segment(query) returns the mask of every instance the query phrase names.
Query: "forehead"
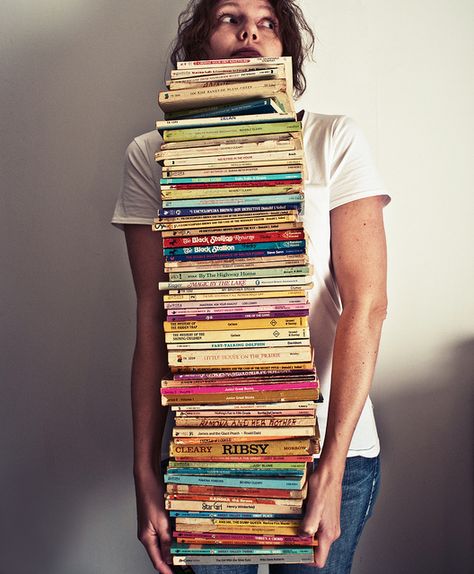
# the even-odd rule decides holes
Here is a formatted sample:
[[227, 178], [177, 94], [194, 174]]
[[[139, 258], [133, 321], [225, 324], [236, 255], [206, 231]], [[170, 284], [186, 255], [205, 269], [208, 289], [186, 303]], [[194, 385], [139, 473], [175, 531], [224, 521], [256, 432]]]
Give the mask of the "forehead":
[[217, 10], [224, 7], [242, 9], [249, 8], [261, 10], [267, 9], [268, 10], [273, 11], [272, 5], [269, 1], [265, 0], [218, 0], [215, 6]]

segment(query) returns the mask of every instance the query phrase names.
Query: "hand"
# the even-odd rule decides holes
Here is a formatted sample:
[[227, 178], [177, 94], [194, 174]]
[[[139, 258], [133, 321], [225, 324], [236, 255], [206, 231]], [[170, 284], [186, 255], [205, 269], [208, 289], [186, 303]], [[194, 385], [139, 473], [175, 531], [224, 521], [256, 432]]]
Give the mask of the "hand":
[[341, 481], [329, 477], [320, 466], [310, 477], [308, 483], [308, 499], [305, 514], [300, 526], [299, 532], [300, 536], [316, 535], [318, 543], [314, 553], [314, 563], [319, 569], [325, 566], [332, 543], [340, 537], [340, 520], [342, 489]]
[[145, 547], [155, 569], [162, 574], [173, 574], [172, 569], [166, 564], [171, 562], [170, 552], [171, 536], [170, 527], [168, 515], [164, 507], [164, 487], [154, 474], [150, 474], [145, 477], [136, 477], [137, 520], [138, 522], [138, 538]]

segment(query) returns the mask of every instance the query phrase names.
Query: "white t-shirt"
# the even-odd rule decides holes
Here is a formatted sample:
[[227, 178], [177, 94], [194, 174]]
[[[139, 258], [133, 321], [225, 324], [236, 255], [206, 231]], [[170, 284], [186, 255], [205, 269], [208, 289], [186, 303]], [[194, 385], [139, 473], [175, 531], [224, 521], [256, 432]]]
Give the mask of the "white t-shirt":
[[[318, 419], [322, 441], [324, 440], [329, 400], [333, 343], [337, 324], [342, 308], [340, 297], [331, 263], [330, 240], [330, 210], [354, 200], [379, 195], [385, 195], [387, 204], [390, 200], [374, 166], [366, 139], [354, 121], [347, 117], [318, 114], [306, 111], [303, 118], [304, 144], [308, 172], [305, 184], [305, 204], [304, 221], [309, 240], [309, 257], [314, 266], [314, 287], [311, 291], [310, 328], [324, 403], [318, 406]], [[158, 132], [154, 131], [136, 137], [127, 148], [122, 189], [115, 208], [112, 223], [121, 228], [126, 224], [151, 224], [160, 206], [159, 180], [161, 176], [161, 166], [154, 161], [154, 154], [159, 148], [162, 140]], [[356, 428], [347, 456], [375, 457], [379, 453], [380, 447], [371, 402], [368, 398]]]

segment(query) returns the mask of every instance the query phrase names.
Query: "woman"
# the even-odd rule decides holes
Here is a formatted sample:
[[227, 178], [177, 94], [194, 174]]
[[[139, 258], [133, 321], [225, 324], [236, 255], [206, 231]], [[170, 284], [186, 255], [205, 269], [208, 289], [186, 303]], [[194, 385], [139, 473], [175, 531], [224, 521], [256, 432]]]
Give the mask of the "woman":
[[[323, 448], [310, 481], [308, 503], [300, 533], [316, 534], [319, 540], [314, 562], [321, 572], [335, 574], [350, 572], [353, 553], [376, 496], [379, 477], [379, 444], [368, 393], [372, 380], [383, 320], [386, 312], [386, 255], [382, 211], [389, 199], [374, 170], [364, 137], [350, 119], [340, 116], [328, 116], [307, 112], [302, 116], [308, 174], [305, 186], [305, 224], [310, 242], [310, 255], [315, 267], [315, 287], [311, 293], [311, 330], [323, 395], [326, 401], [318, 411]], [[161, 324], [163, 317], [162, 302], [156, 291], [156, 283], [164, 277], [160, 235], [151, 231], [150, 225], [159, 203], [159, 169], [152, 156], [161, 143], [157, 132], [151, 132], [135, 139], [128, 147], [123, 189], [113, 219], [114, 224], [124, 226], [130, 262], [137, 294], [137, 338], [132, 369], [132, 400], [134, 431], [134, 468], [138, 513], [138, 535], [156, 569], [164, 574], [170, 574], [169, 559], [170, 534], [168, 518], [163, 505], [163, 484], [157, 461], [166, 414], [159, 401], [159, 382], [166, 370], [166, 355]], [[173, 59], [206, 59], [289, 55], [293, 57], [295, 90], [298, 95], [304, 90], [305, 81], [301, 68], [304, 57], [304, 33], [312, 41], [313, 37], [299, 8], [290, 0], [193, 0], [181, 18]], [[272, 574], [286, 574], [313, 571], [313, 566], [271, 565]], [[194, 567], [197, 573], [218, 573], [222, 567]], [[244, 574], [257, 572], [257, 566], [238, 566], [234, 571]]]

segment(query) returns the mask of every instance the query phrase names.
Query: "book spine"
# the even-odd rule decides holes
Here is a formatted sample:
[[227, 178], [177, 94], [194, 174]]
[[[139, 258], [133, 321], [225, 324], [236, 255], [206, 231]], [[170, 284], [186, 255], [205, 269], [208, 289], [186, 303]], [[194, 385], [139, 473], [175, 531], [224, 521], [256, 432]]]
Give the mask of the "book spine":
[[[240, 385], [204, 387], [192, 387], [161, 388], [161, 394], [168, 395], [207, 394], [249, 392], [280, 391], [289, 390], [318, 388], [318, 383], [313, 381], [304, 381], [292, 383], [260, 384], [254, 385]], [[308, 355], [308, 351], [304, 348], [305, 352], [300, 353], [295, 351], [286, 353], [261, 353], [255, 352], [247, 353], [239, 351], [236, 353], [229, 351], [225, 359], [232, 361], [238, 361], [242, 355], [244, 361], [248, 356], [253, 360], [257, 360], [260, 355], [270, 354], [270, 359], [276, 359], [275, 355], [283, 355], [283, 358], [296, 354], [297, 357]], [[210, 355], [209, 361], [211, 361], [220, 354], [220, 351], [203, 351], [202, 354], [205, 358]], [[199, 360], [198, 352], [195, 352], [196, 360]], [[299, 351], [303, 349], [296, 349]]]
[[[298, 297], [293, 297], [285, 297], [242, 299], [220, 300], [205, 300], [177, 301], [165, 302], [164, 307], [168, 312], [175, 311], [180, 311], [183, 309], [202, 309], [211, 310], [217, 308], [236, 307], [244, 309], [250, 309], [258, 306], [261, 310], [268, 306], [278, 310], [282, 306], [289, 306], [308, 305], [308, 298], [304, 296]], [[209, 280], [212, 278], [206, 277], [197, 277], [192, 280]], [[170, 275], [185, 275], [180, 273], [174, 273]], [[175, 279], [179, 280], [183, 277], [176, 277]], [[205, 272], [199, 275], [207, 275]], [[233, 278], [231, 277], [224, 277], [227, 279]]]
[[247, 205], [263, 205], [272, 204], [276, 202], [282, 204], [292, 204], [301, 203], [304, 199], [302, 194], [280, 194], [276, 195], [248, 196], [237, 197], [231, 197], [204, 199], [167, 200], [162, 201], [163, 208], [178, 208], [201, 207], [221, 207]]
[[222, 187], [183, 189], [161, 189], [160, 193], [162, 200], [174, 200], [194, 198], [195, 199], [209, 199], [223, 197], [228, 195], [234, 197], [244, 197], [249, 196], [303, 194], [303, 185], [288, 185], [266, 186], [256, 185], [254, 186]]
[[[274, 249], [251, 251], [241, 251], [231, 252], [234, 258], [244, 258], [248, 257], [250, 252], [257, 257], [260, 257], [282, 255], [290, 255], [303, 254], [305, 251], [305, 247], [300, 248]], [[229, 257], [229, 252], [216, 252], [211, 254], [200, 253], [185, 255], [172, 255], [166, 256], [166, 261], [189, 261], [212, 260], [218, 260]]]
[[[293, 548], [286, 546], [277, 547], [243, 546], [237, 546], [229, 547], [214, 545], [178, 544], [180, 545], [172, 545], [170, 550], [173, 555], [235, 555], [258, 554], [287, 554], [291, 553], [296, 554], [312, 552], [312, 550], [305, 547]], [[268, 534], [297, 535], [296, 531], [282, 532], [275, 531]], [[251, 534], [265, 534], [265, 531], [259, 532], [248, 532]], [[231, 533], [231, 531], [226, 530], [225, 533]], [[196, 529], [189, 529], [190, 532]]]
[[[179, 426], [188, 426], [187, 419], [196, 420], [205, 420], [206, 417], [216, 417], [217, 420], [222, 420], [223, 417], [232, 417], [238, 415], [241, 419], [246, 417], [250, 420], [258, 420], [267, 417], [278, 420], [279, 418], [296, 417], [310, 418], [313, 422], [316, 408], [303, 408], [299, 409], [293, 408], [288, 409], [284, 408], [279, 409], [273, 405], [271, 409], [260, 408], [241, 410], [243, 409], [229, 410], [220, 409], [184, 410], [176, 410], [175, 415], [176, 424]], [[174, 407], [175, 410], [180, 407]]]
[[191, 157], [181, 157], [166, 158], [162, 160], [165, 167], [178, 166], [178, 167], [203, 165], [204, 166], [211, 164], [225, 165], [230, 164], [246, 164], [250, 163], [258, 165], [262, 162], [282, 160], [286, 162], [297, 162], [301, 163], [303, 159], [303, 150], [279, 150], [263, 149], [258, 152], [239, 153], [216, 155], [206, 155]]
[[[182, 308], [174, 309], [165, 308], [169, 317], [176, 317], [191, 313], [203, 315], [213, 314], [232, 313], [259, 312], [284, 311], [303, 311], [309, 309], [309, 302], [299, 303], [287, 303], [273, 304], [269, 303], [260, 305], [257, 300], [248, 300], [253, 301], [253, 305], [242, 305], [240, 300], [229, 300], [226, 305], [224, 301], [222, 305], [198, 306], [188, 307], [183, 304]], [[200, 303], [206, 304], [213, 303], [204, 301]]]
[[306, 423], [307, 426], [279, 427], [229, 427], [231, 428], [217, 427], [212, 428], [206, 427], [193, 427], [179, 428], [175, 427], [173, 430], [173, 437], [178, 438], [221, 438], [223, 439], [243, 437], [253, 439], [282, 436], [281, 437], [285, 438], [290, 434], [292, 438], [301, 437], [305, 436], [310, 437], [316, 434], [315, 425], [312, 426]]
[[295, 120], [295, 115], [291, 113], [279, 113], [273, 112], [264, 114], [232, 115], [215, 116], [207, 118], [193, 118], [183, 119], [159, 120], [155, 122], [156, 129], [161, 133], [166, 130], [190, 129], [208, 128], [218, 126], [229, 126], [251, 124], [256, 124], [264, 122], [287, 122]]
[[208, 476], [249, 477], [273, 477], [276, 475], [292, 479], [300, 478], [304, 475], [304, 471], [291, 468], [286, 468], [278, 469], [278, 473], [272, 468], [266, 469], [235, 468], [205, 467], [200, 467], [178, 468], [168, 466], [167, 472], [169, 477], [176, 475], [183, 476], [189, 476], [204, 475]]
[[287, 142], [293, 140], [295, 145], [302, 149], [302, 131], [288, 132], [259, 135], [247, 135], [226, 137], [217, 139], [212, 138], [197, 140], [173, 142], [163, 142], [159, 151], [182, 150], [187, 150], [201, 148], [212, 148], [218, 145], [233, 146], [237, 145], [260, 144], [271, 145], [275, 142]]
[[243, 71], [232, 71], [215, 74], [180, 78], [172, 78], [167, 84], [170, 89], [188, 89], [201, 86], [206, 87], [217, 83], [248, 80], [253, 81], [261, 79], [276, 78], [284, 78], [284, 69], [281, 65], [280, 67], [247, 70]]
[[[286, 544], [294, 546], [305, 546], [318, 545], [313, 538], [309, 536], [305, 537], [277, 536], [235, 534], [211, 533], [200, 533], [199, 538], [210, 541], [212, 541], [207, 543], [216, 543], [217, 541], [221, 541], [226, 544], [238, 543], [243, 544], [273, 545], [274, 544], [282, 545]], [[181, 538], [193, 538], [193, 533], [179, 532], [173, 532], [173, 536]]]
[[270, 293], [274, 293], [276, 297], [281, 292], [290, 292], [299, 293], [303, 290], [307, 290], [311, 288], [312, 284], [300, 286], [296, 285], [280, 286], [238, 287], [220, 288], [192, 289], [173, 289], [169, 291], [169, 296], [178, 295], [188, 295], [193, 294], [197, 297], [206, 294], [214, 294], [220, 298], [235, 295], [239, 295], [244, 292], [249, 296], [259, 291], [261, 295], [270, 296]]
[[253, 98], [260, 98], [273, 96], [286, 89], [286, 80], [260, 80], [253, 82], [238, 82], [219, 86], [204, 88], [192, 88], [187, 90], [163, 91], [159, 93], [158, 103], [162, 110], [166, 112], [195, 107], [211, 102], [218, 104], [227, 104], [233, 102]]
[[259, 123], [250, 123], [246, 124], [242, 123], [227, 126], [223, 125], [208, 127], [177, 129], [163, 131], [163, 139], [165, 143], [174, 142], [191, 141], [209, 139], [219, 139], [254, 135], [263, 136], [271, 134], [284, 134], [302, 131], [301, 122], [295, 121], [283, 121], [281, 122]]
[[[194, 373], [203, 372], [201, 373], [216, 371], [216, 365], [209, 365], [207, 366], [202, 366], [196, 367], [192, 366], [172, 367], [170, 369], [172, 374], [183, 373]], [[268, 368], [277, 370], [279, 368], [286, 371], [289, 368], [293, 368], [298, 371], [304, 367], [309, 367], [312, 365], [312, 361], [310, 362], [280, 363], [272, 363], [264, 366]], [[219, 366], [218, 368], [223, 372], [236, 372], [241, 370], [252, 369], [252, 368], [256, 370], [262, 367], [257, 365], [250, 364], [246, 366], [242, 365]], [[293, 399], [296, 400], [314, 400], [312, 399]]]
[[[241, 225], [243, 226], [251, 224], [259, 225], [271, 223], [279, 223], [296, 222], [298, 217], [296, 210], [283, 214], [279, 213], [266, 215], [256, 218], [252, 221], [245, 218], [240, 219], [236, 222], [234, 221], [233, 225]], [[190, 229], [207, 223], [203, 221], [168, 221], [155, 221], [153, 227], [155, 231], [168, 230], [177, 230]], [[220, 217], [209, 221], [208, 229], [217, 227], [222, 228], [228, 226], [229, 221]]]
[[175, 469], [185, 469], [196, 470], [203, 469], [240, 471], [253, 470], [257, 471], [262, 470], [280, 471], [278, 470], [295, 470], [304, 472], [306, 468], [306, 463], [267, 463], [263, 462], [257, 463], [225, 463], [205, 462], [201, 463], [198, 469], [196, 467], [193, 463], [170, 460], [168, 463], [168, 472]]
[[[256, 513], [260, 511], [263, 512], [269, 512], [281, 514], [297, 514], [301, 511], [301, 507], [297, 506], [280, 505], [272, 504], [245, 504], [217, 502], [193, 501], [165, 500], [165, 510], [180, 510], [218, 512], [252, 512]], [[266, 499], [269, 501], [272, 499]]]
[[241, 182], [246, 183], [250, 182], [277, 181], [291, 181], [294, 183], [301, 183], [302, 179], [302, 175], [301, 170], [297, 172], [262, 174], [248, 174], [227, 176], [187, 177], [160, 178], [160, 185], [164, 185], [203, 184], [216, 184]]
[[[170, 160], [175, 162], [198, 160], [204, 163], [206, 157], [220, 158], [219, 161], [224, 161], [225, 156], [236, 156], [244, 154], [255, 154], [255, 157], [262, 153], [298, 152], [297, 158], [302, 151], [300, 143], [296, 138], [290, 137], [285, 137], [285, 134], [275, 134], [281, 135], [283, 139], [271, 139], [246, 143], [220, 143], [228, 140], [215, 140], [212, 145], [198, 145], [194, 147], [187, 147], [175, 149], [162, 149], [154, 154], [155, 161], [163, 165], [163, 161]], [[207, 140], [200, 140], [195, 143], [201, 144]], [[163, 144], [168, 146], [173, 145], [179, 145], [179, 142], [174, 144]]]
[[204, 289], [213, 288], [255, 287], [268, 286], [268, 287], [279, 286], [298, 286], [305, 285], [311, 282], [312, 277], [309, 275], [287, 277], [286, 276], [274, 277], [268, 277], [233, 279], [198, 280], [190, 281], [176, 281], [158, 282], [158, 290]]
[[211, 350], [242, 349], [265, 349], [287, 347], [300, 347], [309, 345], [309, 339], [303, 339], [299, 340], [280, 340], [258, 341], [235, 341], [207, 343], [168, 343], [167, 347], [169, 351], [182, 351]]
[[263, 441], [251, 442], [244, 444], [226, 444], [192, 445], [187, 446], [181, 445], [175, 445], [173, 439], [170, 443], [170, 456], [179, 458], [196, 457], [209, 459], [213, 457], [222, 457], [247, 456], [252, 455], [261, 457], [272, 456], [296, 456], [314, 453], [317, 442], [309, 439], [300, 439], [273, 441]]
[[[273, 547], [245, 546], [241, 547], [235, 545], [229, 548], [224, 546], [214, 545], [207, 545], [179, 544], [181, 545], [172, 546], [170, 550], [172, 555], [191, 555], [195, 556], [204, 555], [202, 556], [211, 555], [255, 555], [264, 554], [268, 555], [289, 554], [311, 554], [312, 550], [304, 547], [298, 548], [292, 548], [287, 546], [283, 546], [279, 548]], [[296, 532], [291, 531], [280, 533], [283, 535], [296, 535]], [[255, 534], [265, 534], [265, 532], [255, 532]]]
[[258, 251], [290, 249], [298, 249], [306, 247], [306, 240], [297, 240], [295, 241], [283, 241], [269, 242], [247, 243], [240, 244], [240, 243], [216, 245], [195, 246], [191, 247], [164, 248], [163, 252], [166, 257], [184, 255], [193, 255], [205, 253], [213, 254], [218, 253], [231, 253], [243, 251]]
[[277, 290], [257, 292], [249, 290], [248, 292], [244, 290], [233, 293], [229, 291], [224, 295], [217, 293], [211, 293], [203, 292], [184, 295], [163, 295], [164, 302], [201, 302], [205, 304], [209, 302], [215, 302], [220, 300], [224, 297], [227, 299], [236, 301], [245, 299], [269, 301], [274, 300], [279, 301], [284, 298], [307, 298], [307, 293], [302, 289], [292, 289], [287, 291]]
[[[164, 481], [176, 484], [185, 484], [236, 487], [243, 488], [249, 487], [254, 488], [279, 488], [295, 490], [302, 487], [300, 480], [290, 480], [282, 478], [274, 480], [270, 479], [217, 477], [215, 476], [182, 476], [175, 474], [171, 475], [165, 474]], [[221, 502], [209, 504], [208, 502], [200, 501], [183, 501], [189, 505], [183, 504], [182, 506], [176, 505], [173, 506], [173, 502], [180, 502], [171, 500], [168, 509], [184, 509], [207, 510], [251, 510], [249, 511], [267, 510], [268, 504], [242, 504], [233, 509], [231, 504], [221, 508], [216, 508]], [[300, 507], [288, 507], [280, 504], [274, 512], [283, 513], [289, 510], [292, 512], [298, 512]]]
[[314, 425], [316, 421], [314, 417], [282, 417], [263, 418], [257, 417], [236, 417], [232, 418], [228, 417], [210, 418], [202, 417], [203, 418], [192, 417], [176, 418], [175, 423], [176, 427], [228, 428], [257, 427], [272, 428], [306, 426]]
[[238, 187], [246, 189], [250, 187], [263, 188], [261, 187], [273, 188], [276, 186], [295, 185], [302, 186], [301, 180], [288, 180], [284, 181], [274, 180], [256, 180], [244, 182], [243, 181], [231, 182], [210, 182], [208, 181], [193, 183], [168, 184], [159, 186], [161, 191], [184, 191], [226, 189], [234, 189]]
[[[164, 248], [170, 248], [220, 245], [250, 243], [262, 243], [286, 241], [295, 241], [304, 239], [305, 235], [302, 229], [271, 232], [243, 233], [232, 233], [228, 234], [224, 233], [219, 234], [187, 237], [167, 238], [163, 238], [163, 244]], [[306, 265], [304, 269], [299, 268], [263, 270], [257, 268], [253, 270], [244, 272], [248, 274], [252, 272], [268, 276], [276, 276], [281, 274], [292, 275], [300, 275], [303, 269], [307, 274], [310, 268]], [[214, 272], [219, 273], [220, 271]]]
[[248, 340], [261, 341], [276, 339], [288, 339], [309, 340], [309, 331], [305, 326], [300, 328], [283, 328], [257, 329], [253, 328], [247, 329], [214, 330], [208, 331], [205, 329], [201, 329], [191, 332], [187, 332], [175, 333], [167, 332], [165, 336], [167, 343], [176, 343], [187, 342], [191, 343], [206, 342], [218, 342], [238, 340], [244, 341]]
[[[239, 489], [235, 488], [186, 485], [176, 485], [168, 483], [165, 490], [169, 493], [186, 493], [199, 495], [204, 493], [227, 496], [239, 496]], [[302, 499], [304, 492], [301, 490], [269, 489], [246, 489], [246, 495], [267, 498], [273, 498], [278, 497], [292, 499]], [[302, 458], [310, 458], [308, 457], [299, 457]]]
[[168, 167], [162, 167], [161, 178], [180, 178], [203, 177], [208, 178], [212, 177], [231, 176], [262, 175], [296, 173], [303, 173], [303, 166], [302, 162], [284, 162], [280, 160], [275, 163], [267, 163], [263, 165], [257, 165], [253, 164], [245, 165], [228, 165], [224, 166], [218, 165], [210, 165], [205, 168], [200, 166], [184, 167], [180, 166]]
[[239, 58], [196, 60], [190, 60], [177, 62], [177, 70], [189, 70], [198, 69], [203, 70], [207, 68], [231, 67], [233, 69], [239, 66], [277, 65], [278, 65], [290, 58], [286, 57], [281, 58], [277, 57], [259, 57], [257, 58]]
[[293, 501], [288, 499], [273, 499], [275, 498], [261, 500], [261, 498], [251, 498], [241, 495], [245, 494], [245, 490], [240, 489], [240, 495], [235, 497], [227, 497], [207, 495], [181, 494], [165, 494], [165, 498], [168, 500], [195, 501], [220, 502], [246, 504], [264, 504], [283, 505], [302, 508], [303, 502], [302, 500]]
[[235, 556], [216, 555], [210, 556], [173, 556], [173, 565], [177, 566], [194, 565], [234, 565], [257, 564], [273, 564], [277, 563], [298, 564], [310, 564], [314, 562], [313, 552], [305, 554], [297, 554], [293, 553], [281, 554], [258, 554]]
[[170, 112], [165, 114], [165, 119], [203, 118], [210, 117], [216, 117], [224, 115], [238, 115], [257, 114], [274, 113], [274, 109], [271, 98], [263, 98], [255, 100], [247, 101], [234, 104], [215, 106], [211, 106], [203, 108], [198, 108], [190, 110], [183, 110], [175, 112]]
[[249, 402], [260, 403], [265, 403], [268, 399], [272, 402], [282, 402], [300, 400], [317, 400], [319, 395], [317, 389], [304, 389], [300, 390], [290, 390], [279, 392], [269, 392], [265, 393], [255, 392], [246, 392], [229, 394], [215, 393], [204, 395], [162, 395], [162, 406], [175, 405], [195, 405], [200, 403], [205, 404], [221, 404], [225, 405], [242, 403], [247, 405]]
[[180, 517], [175, 522], [176, 525], [186, 525], [184, 524], [200, 526], [214, 526], [257, 527], [263, 527], [267, 526], [275, 528], [285, 528], [298, 527], [300, 523], [298, 520], [293, 519], [273, 520], [251, 519], [222, 519], [218, 518], [214, 519], [208, 519], [188, 518]]
[[171, 510], [167, 512], [171, 518], [181, 517], [192, 518], [240, 518], [245, 519], [260, 518], [277, 519], [300, 518], [302, 516], [301, 512], [296, 515], [283, 514], [263, 513], [217, 512], [205, 512], [189, 511]]
[[231, 312], [231, 311], [219, 313], [194, 313], [175, 315], [167, 315], [166, 320], [172, 322], [186, 321], [217, 320], [230, 320], [272, 318], [309, 316], [309, 309], [272, 311], [251, 311], [247, 310], [240, 312]]
[[292, 318], [268, 319], [233, 320], [225, 321], [214, 321], [210, 322], [202, 321], [176, 322], [171, 323], [166, 321], [163, 323], [165, 332], [182, 331], [207, 331], [212, 330], [219, 331], [223, 330], [272, 328], [276, 329], [280, 328], [303, 327], [308, 327], [308, 321], [307, 317], [296, 317]]

